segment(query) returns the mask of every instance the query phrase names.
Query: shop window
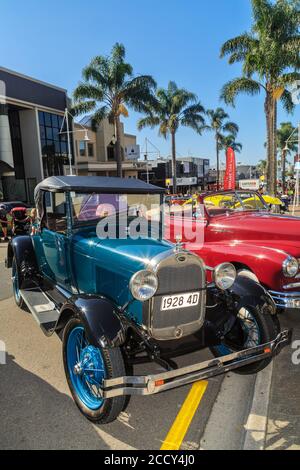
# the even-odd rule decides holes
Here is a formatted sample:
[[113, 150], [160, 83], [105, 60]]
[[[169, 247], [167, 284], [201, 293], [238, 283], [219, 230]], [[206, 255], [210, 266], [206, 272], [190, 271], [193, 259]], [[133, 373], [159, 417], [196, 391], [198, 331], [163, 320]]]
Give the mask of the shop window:
[[[66, 134], [60, 134], [60, 131], [65, 132], [66, 130], [65, 125], [62, 129], [63, 120], [63, 116], [39, 111], [39, 115], [40, 133], [43, 161], [44, 176], [60, 175], [64, 175], [64, 165], [68, 164], [67, 155], [68, 157], [68, 151], [67, 138]], [[74, 161], [73, 154], [73, 140], [70, 138], [70, 152], [72, 156], [72, 161]]]
[[85, 141], [80, 141], [79, 144], [79, 155], [82, 157], [86, 156], [86, 154]]
[[107, 157], [108, 161], [114, 161], [115, 159], [115, 147], [113, 145], [109, 145], [107, 148]]
[[88, 157], [94, 157], [94, 144], [92, 143], [88, 143]]

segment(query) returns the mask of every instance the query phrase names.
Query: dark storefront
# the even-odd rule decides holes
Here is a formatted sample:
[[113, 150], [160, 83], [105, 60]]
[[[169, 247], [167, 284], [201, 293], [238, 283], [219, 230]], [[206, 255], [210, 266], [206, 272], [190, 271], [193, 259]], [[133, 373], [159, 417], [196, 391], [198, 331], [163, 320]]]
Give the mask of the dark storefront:
[[[68, 98], [65, 90], [59, 88], [9, 70], [0, 67], [0, 198], [7, 200], [21, 200], [33, 203], [33, 193], [35, 185], [45, 177], [52, 175], [61, 175], [65, 173], [65, 169], [68, 164], [68, 148], [66, 134], [60, 135], [64, 112], [68, 104]], [[71, 153], [73, 156], [73, 141], [71, 137]]]

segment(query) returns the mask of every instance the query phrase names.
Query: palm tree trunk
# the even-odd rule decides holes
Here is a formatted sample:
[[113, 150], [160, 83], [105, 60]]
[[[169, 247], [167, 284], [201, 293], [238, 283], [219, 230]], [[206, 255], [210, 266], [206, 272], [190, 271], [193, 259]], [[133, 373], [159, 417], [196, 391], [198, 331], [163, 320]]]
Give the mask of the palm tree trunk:
[[267, 91], [265, 102], [265, 110], [267, 130], [267, 178], [268, 190], [272, 195], [276, 192], [274, 191], [275, 185], [275, 176], [274, 171], [275, 167], [274, 162], [274, 113], [273, 98], [271, 92]]
[[216, 146], [216, 151], [217, 169], [217, 177], [216, 182], [217, 186], [217, 190], [219, 190], [220, 186], [220, 170], [219, 153], [219, 146], [218, 137], [218, 133], [215, 134]]
[[172, 131], [171, 133], [172, 149], [172, 169], [173, 189], [173, 194], [177, 194], [177, 171], [176, 152], [175, 132], [176, 131]]
[[277, 190], [277, 175], [278, 171], [277, 152], [277, 100], [273, 98], [273, 147], [273, 151], [274, 157], [273, 155], [274, 165], [274, 173], [275, 183], [274, 192], [276, 196]]
[[116, 139], [115, 150], [115, 156], [117, 164], [117, 175], [118, 177], [122, 177], [122, 163], [121, 142], [121, 130], [120, 117], [117, 115], [114, 120], [115, 134]]
[[282, 188], [283, 194], [285, 194], [286, 184], [286, 151], [284, 148], [282, 151], [282, 184]]

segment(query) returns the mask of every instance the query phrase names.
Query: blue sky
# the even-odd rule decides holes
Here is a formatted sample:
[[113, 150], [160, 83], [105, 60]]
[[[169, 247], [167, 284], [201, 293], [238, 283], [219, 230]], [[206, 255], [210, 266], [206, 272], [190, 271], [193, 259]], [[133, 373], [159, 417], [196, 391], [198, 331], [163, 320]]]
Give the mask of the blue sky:
[[[253, 98], [242, 96], [238, 99], [236, 108], [228, 108], [219, 101], [219, 92], [224, 83], [240, 74], [240, 65], [229, 66], [224, 59], [219, 59], [220, 47], [224, 41], [249, 29], [251, 22], [250, 0], [113, 0], [60, 0], [45, 1], [37, 0], [1, 0], [0, 65], [68, 89], [70, 95], [80, 79], [82, 69], [96, 54], [108, 54], [113, 44], [118, 41], [124, 43], [127, 51], [127, 59], [133, 66], [136, 74], [152, 74], [159, 86], [166, 86], [169, 80], [174, 80], [178, 85], [196, 93], [206, 109], [222, 105], [230, 115], [230, 119], [238, 123], [240, 127], [238, 139], [243, 145], [243, 150], [237, 160], [246, 163], [254, 163], [265, 156], [265, 120], [263, 110], [263, 95]], [[214, 142], [212, 134], [207, 133], [202, 136], [182, 127], [177, 134], [177, 148], [179, 157], [188, 155], [206, 157], [214, 161]], [[138, 115], [130, 111], [130, 117], [125, 120], [126, 131], [138, 134], [138, 140], [142, 147], [146, 136], [158, 147], [163, 155], [170, 155], [170, 142], [158, 137], [157, 130], [147, 130], [137, 133], [136, 126]], [[300, 118], [299, 105], [293, 117], [288, 117], [280, 109], [279, 120], [292, 120], [295, 124]]]

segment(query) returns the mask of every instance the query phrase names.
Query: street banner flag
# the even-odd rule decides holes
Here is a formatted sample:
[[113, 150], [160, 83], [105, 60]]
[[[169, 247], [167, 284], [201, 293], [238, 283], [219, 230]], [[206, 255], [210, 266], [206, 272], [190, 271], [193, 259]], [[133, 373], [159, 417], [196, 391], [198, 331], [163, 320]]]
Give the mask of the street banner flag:
[[230, 147], [227, 149], [226, 156], [226, 170], [224, 180], [224, 190], [234, 190], [236, 185], [236, 163], [234, 150]]

